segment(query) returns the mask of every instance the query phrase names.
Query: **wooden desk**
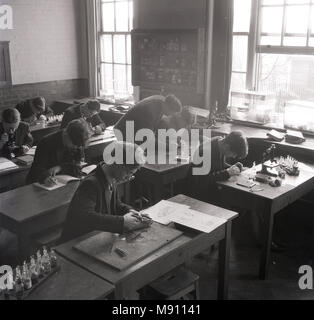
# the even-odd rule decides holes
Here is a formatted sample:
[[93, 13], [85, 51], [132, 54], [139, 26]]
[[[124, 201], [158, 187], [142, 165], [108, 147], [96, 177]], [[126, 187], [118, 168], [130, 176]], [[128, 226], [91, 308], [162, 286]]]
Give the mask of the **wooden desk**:
[[34, 140], [34, 145], [38, 145], [38, 144], [43, 138], [49, 134], [59, 131], [61, 126], [61, 123], [58, 124], [50, 125], [40, 128], [42, 127], [34, 126], [30, 126], [30, 130]]
[[55, 273], [33, 292], [28, 297], [26, 300], [95, 300], [104, 299], [114, 291], [114, 287], [104, 280], [84, 270], [59, 256], [58, 257], [58, 263], [61, 268], [59, 272]]
[[59, 246], [55, 249], [59, 254], [81, 267], [109, 282], [115, 286], [115, 298], [119, 300], [134, 297], [134, 293], [141, 288], [150, 283], [171, 270], [184, 263], [194, 256], [207, 249], [212, 245], [219, 242], [219, 264], [218, 299], [227, 299], [228, 295], [228, 273], [231, 231], [232, 220], [237, 217], [237, 213], [195, 200], [182, 195], [179, 195], [170, 201], [182, 204], [186, 204], [192, 207], [192, 209], [211, 215], [226, 219], [227, 222], [212, 232], [208, 234], [196, 232], [186, 232], [176, 240], [156, 251], [146, 258], [127, 269], [120, 272], [85, 255], [73, 249], [75, 245], [96, 233], [89, 234]]
[[17, 188], [21, 187], [25, 185], [26, 177], [31, 167], [31, 165], [27, 165], [29, 166], [18, 166], [18, 168], [10, 169], [11, 170], [0, 171], [0, 193], [1, 193]]
[[18, 238], [20, 256], [21, 260], [25, 257], [29, 257], [30, 243], [31, 236], [44, 230], [61, 224], [64, 222], [68, 206], [79, 184], [78, 182], [72, 182], [64, 187], [53, 191], [47, 191], [32, 185], [25, 186], [5, 193], [0, 194], [0, 226], [16, 234]]
[[165, 198], [165, 186], [170, 184], [171, 188], [171, 196], [174, 196], [173, 187], [175, 182], [186, 178], [190, 167], [190, 163], [186, 162], [179, 163], [175, 164], [146, 164], [140, 169], [136, 175], [137, 180], [149, 185], [152, 187], [153, 195], [153, 203], [156, 203]]
[[[100, 116], [107, 126], [111, 126], [116, 124], [124, 114], [125, 113], [111, 111], [110, 108], [114, 106], [112, 105], [101, 103], [101, 105]], [[84, 103], [93, 98], [84, 98], [82, 99], [73, 99], [59, 100], [54, 102], [53, 108], [55, 112], [60, 113], [64, 113], [67, 108], [71, 107], [75, 103]]]
[[274, 188], [266, 184], [260, 184], [263, 191], [255, 192], [250, 192], [247, 188], [239, 186], [236, 183], [239, 178], [235, 176], [226, 182], [218, 182], [221, 196], [220, 201], [223, 203], [233, 207], [249, 209], [255, 212], [263, 221], [262, 230], [262, 252], [260, 260], [260, 266], [259, 275], [261, 279], [267, 279], [270, 264], [272, 235], [273, 231], [274, 216], [278, 212], [302, 197], [314, 189], [314, 167], [312, 165], [313, 171], [309, 171], [301, 170], [300, 177], [293, 177], [287, 176], [281, 187]]

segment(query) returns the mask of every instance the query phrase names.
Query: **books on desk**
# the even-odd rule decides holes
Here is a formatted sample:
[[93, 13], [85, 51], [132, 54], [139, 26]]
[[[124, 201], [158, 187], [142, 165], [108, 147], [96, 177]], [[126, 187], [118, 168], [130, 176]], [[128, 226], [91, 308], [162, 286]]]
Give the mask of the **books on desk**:
[[302, 132], [298, 131], [288, 130], [286, 136], [286, 142], [289, 143], [296, 144], [300, 144], [306, 141], [306, 140], [303, 135]]
[[278, 142], [279, 142], [283, 141], [285, 137], [285, 133], [282, 133], [276, 130], [271, 130], [271, 131], [267, 133], [267, 135], [270, 139], [271, 140]]
[[13, 162], [5, 158], [1, 157], [0, 158], [0, 171], [4, 171], [16, 168], [18, 168], [18, 166]]
[[80, 181], [80, 179], [78, 178], [67, 175], [59, 175], [55, 177], [56, 181], [56, 182], [53, 186], [49, 187], [43, 184], [38, 183], [34, 183], [34, 186], [38, 187], [45, 190], [50, 191], [58, 189], [65, 186], [67, 184], [74, 181]]

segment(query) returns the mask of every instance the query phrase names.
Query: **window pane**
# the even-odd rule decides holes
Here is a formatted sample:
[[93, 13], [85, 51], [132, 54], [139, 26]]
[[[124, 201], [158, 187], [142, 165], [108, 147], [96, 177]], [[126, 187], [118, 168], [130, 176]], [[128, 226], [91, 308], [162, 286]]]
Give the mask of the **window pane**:
[[262, 33], [277, 33], [281, 34], [282, 29], [283, 13], [283, 7], [266, 7], [262, 8]]
[[107, 32], [114, 31], [114, 4], [112, 3], [105, 3], [103, 4], [102, 5], [102, 22], [103, 30], [104, 32], [109, 31]]
[[114, 35], [114, 62], [117, 63], [126, 63], [126, 55], [125, 40], [125, 36], [123, 35]]
[[309, 40], [309, 46], [310, 46], [314, 47], [314, 37], [311, 37]]
[[101, 90], [105, 92], [107, 94], [111, 94], [114, 92], [113, 87], [113, 68], [112, 64], [102, 64], [101, 71]]
[[249, 32], [250, 27], [251, 9], [251, 0], [234, 0], [234, 22], [233, 31], [236, 32]]
[[117, 2], [116, 5], [116, 31], [119, 32], [123, 32], [123, 31], [127, 32], [128, 30], [128, 2], [126, 1], [124, 2]]
[[310, 3], [310, 0], [286, 0], [287, 4], [301, 4]]
[[232, 70], [235, 71], [246, 71], [247, 67], [247, 62], [248, 42], [248, 37], [246, 36], [234, 36], [233, 39], [234, 39], [233, 46], [233, 65]]
[[284, 2], [284, 0], [263, 0], [262, 3], [264, 5], [282, 5]]
[[127, 89], [126, 69], [125, 65], [114, 65], [114, 89], [116, 93], [126, 93]]
[[314, 5], [312, 5], [311, 15], [310, 20], [311, 18], [311, 31], [314, 35]]
[[287, 15], [286, 32], [289, 33], [302, 33], [306, 35], [308, 26], [309, 7], [307, 6], [288, 6], [287, 9]]
[[129, 4], [129, 30], [130, 32], [133, 28], [133, 19], [134, 15], [133, 10], [133, 1], [130, 1]]
[[276, 46], [280, 45], [281, 43], [281, 37], [279, 36], [262, 36], [260, 42], [261, 45]]
[[314, 100], [314, 92], [313, 87], [314, 79], [314, 75], [312, 71], [314, 67], [314, 58], [313, 56], [269, 54], [260, 54], [260, 75], [258, 81], [258, 86], [259, 90], [269, 92], [275, 92], [278, 98], [286, 101], [298, 99], [299, 100]]
[[306, 37], [285, 37], [284, 40], [284, 46], [305, 46], [306, 44]]
[[132, 78], [132, 67], [130, 66], [127, 67], [128, 71], [128, 75], [127, 73], [128, 78], [127, 80], [128, 92], [129, 94], [133, 94]]
[[244, 73], [232, 73], [231, 86], [231, 91], [236, 91], [245, 90], [246, 88], [246, 74]]
[[112, 36], [110, 35], [105, 35], [101, 37], [101, 56], [102, 62], [107, 62], [112, 63]]
[[127, 64], [131, 64], [132, 60], [131, 55], [132, 54], [131, 51], [131, 36], [129, 35], [127, 35]]

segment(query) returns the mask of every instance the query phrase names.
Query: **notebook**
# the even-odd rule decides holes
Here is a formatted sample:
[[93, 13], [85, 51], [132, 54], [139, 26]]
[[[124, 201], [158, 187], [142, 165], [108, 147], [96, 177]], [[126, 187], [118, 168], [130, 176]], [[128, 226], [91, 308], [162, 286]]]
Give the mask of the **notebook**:
[[284, 140], [285, 134], [280, 132], [276, 130], [271, 130], [267, 135], [271, 140], [275, 141], [280, 142]]
[[41, 188], [45, 190], [50, 191], [58, 189], [65, 186], [67, 184], [74, 181], [80, 181], [80, 179], [78, 178], [67, 175], [59, 175], [55, 177], [56, 181], [55, 185], [49, 187], [43, 184], [38, 183], [34, 183], [34, 186]]
[[18, 166], [16, 164], [9, 160], [5, 158], [1, 157], [0, 158], [0, 171], [10, 170], [11, 169], [18, 168]]

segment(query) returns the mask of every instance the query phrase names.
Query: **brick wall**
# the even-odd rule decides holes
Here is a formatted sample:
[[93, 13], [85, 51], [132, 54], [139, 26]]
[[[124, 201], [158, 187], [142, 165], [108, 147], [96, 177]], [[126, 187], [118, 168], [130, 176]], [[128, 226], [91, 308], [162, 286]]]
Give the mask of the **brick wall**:
[[62, 99], [79, 98], [88, 96], [88, 81], [85, 79], [76, 79], [74, 80], [66, 80], [54, 81], [31, 84], [15, 85], [10, 88], [6, 88], [0, 89], [0, 111], [8, 107], [13, 107], [20, 101], [31, 97], [38, 96], [42, 96], [46, 98], [48, 104], [56, 100]]

